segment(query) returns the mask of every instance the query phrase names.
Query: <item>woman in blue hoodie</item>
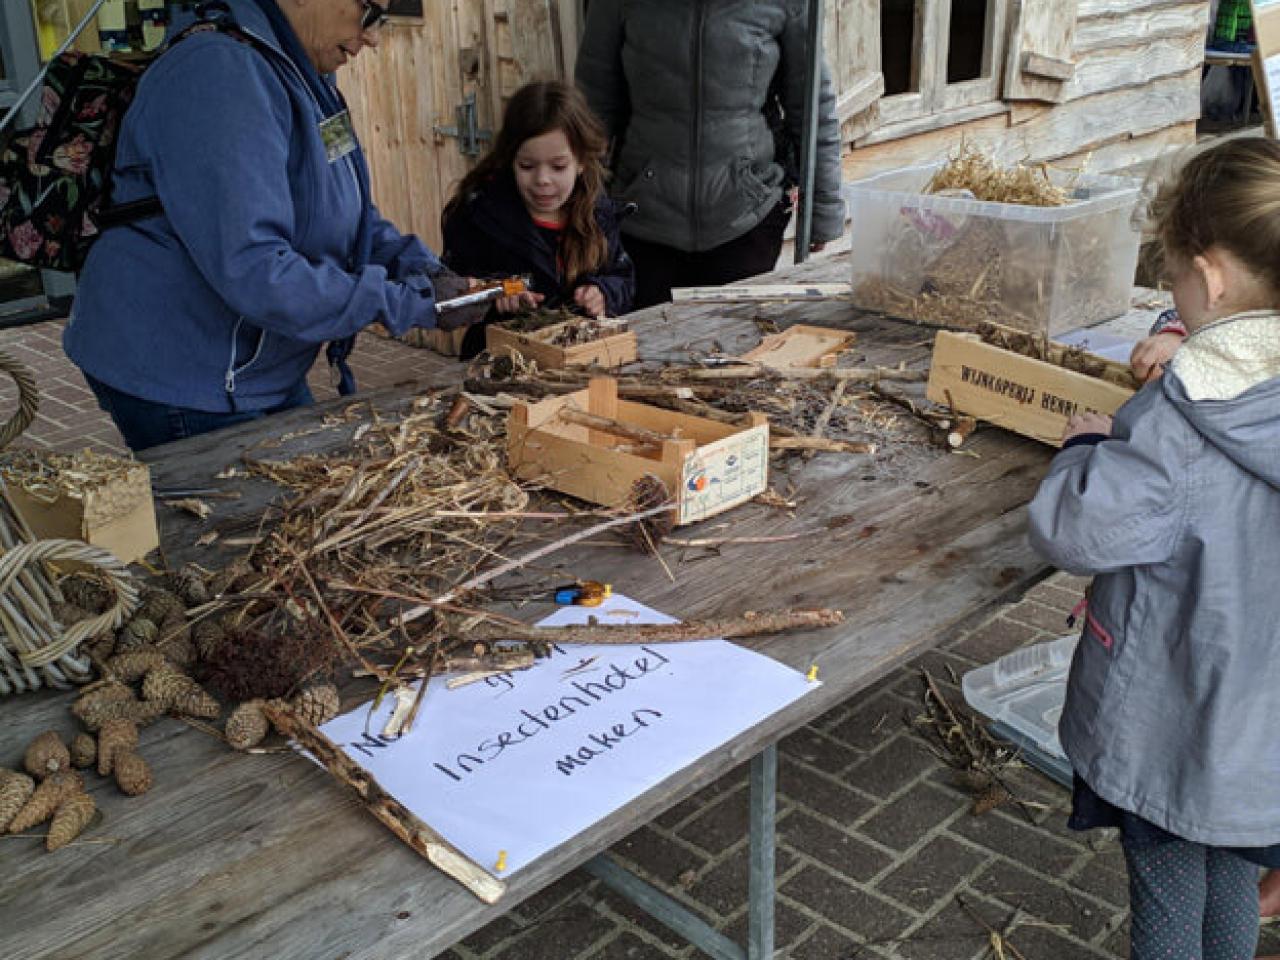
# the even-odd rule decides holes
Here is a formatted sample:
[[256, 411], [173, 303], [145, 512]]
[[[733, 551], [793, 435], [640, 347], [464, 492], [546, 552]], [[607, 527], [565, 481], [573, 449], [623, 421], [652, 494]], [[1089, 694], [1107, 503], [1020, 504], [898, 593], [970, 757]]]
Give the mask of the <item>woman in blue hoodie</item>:
[[[394, 334], [437, 325], [435, 303], [466, 289], [416, 237], [401, 235], [370, 202], [368, 169], [331, 74], [366, 47], [376, 47], [384, 9], [367, 0], [227, 0], [228, 18], [240, 32], [210, 29], [186, 35], [148, 69], [122, 125], [112, 182], [114, 203], [158, 197], [164, 211], [155, 217], [105, 231], [90, 251], [63, 343], [134, 451], [311, 402], [305, 378], [324, 342], [343, 377], [344, 393], [355, 388], [344, 362], [356, 332], [379, 321]], [[454, 325], [479, 319], [479, 312], [450, 313]]]

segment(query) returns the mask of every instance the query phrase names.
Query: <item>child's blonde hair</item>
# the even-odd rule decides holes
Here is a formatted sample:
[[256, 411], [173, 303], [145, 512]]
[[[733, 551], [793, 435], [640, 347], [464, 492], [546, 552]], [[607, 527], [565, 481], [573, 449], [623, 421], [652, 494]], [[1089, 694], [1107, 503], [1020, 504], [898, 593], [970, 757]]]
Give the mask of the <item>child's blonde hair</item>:
[[560, 81], [543, 81], [526, 84], [513, 94], [505, 109], [502, 124], [492, 147], [464, 177], [442, 213], [445, 221], [471, 193], [488, 181], [502, 175], [511, 175], [517, 152], [526, 140], [559, 130], [564, 133], [576, 160], [582, 169], [566, 206], [566, 218], [561, 245], [565, 274], [570, 282], [585, 274], [596, 272], [606, 264], [608, 254], [607, 241], [595, 217], [595, 206], [603, 191], [604, 177], [603, 159], [607, 145], [606, 135], [583, 96], [573, 85]]
[[1163, 258], [1186, 263], [1213, 247], [1223, 248], [1239, 259], [1273, 294], [1280, 294], [1280, 144], [1262, 137], [1231, 139], [1197, 154], [1160, 187], [1151, 209]]

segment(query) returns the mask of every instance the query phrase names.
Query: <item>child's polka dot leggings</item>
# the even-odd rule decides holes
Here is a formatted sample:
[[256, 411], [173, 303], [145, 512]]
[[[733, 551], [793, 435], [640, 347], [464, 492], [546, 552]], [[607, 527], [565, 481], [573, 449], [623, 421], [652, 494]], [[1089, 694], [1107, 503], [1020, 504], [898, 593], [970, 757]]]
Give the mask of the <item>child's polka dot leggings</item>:
[[1235, 853], [1178, 839], [1136, 841], [1125, 838], [1122, 843], [1128, 867], [1131, 914], [1131, 960], [1253, 960], [1259, 933], [1259, 868]]

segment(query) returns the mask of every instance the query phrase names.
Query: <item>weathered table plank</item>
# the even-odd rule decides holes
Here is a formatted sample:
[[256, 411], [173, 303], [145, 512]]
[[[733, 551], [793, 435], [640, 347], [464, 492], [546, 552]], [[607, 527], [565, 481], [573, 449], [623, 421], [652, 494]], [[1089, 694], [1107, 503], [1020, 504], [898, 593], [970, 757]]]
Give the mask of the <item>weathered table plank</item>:
[[[839, 606], [849, 617], [839, 629], [755, 640], [748, 645], [801, 670], [818, 662], [823, 683], [813, 693], [657, 787], [511, 878], [507, 896], [488, 907], [418, 858], [354, 805], [340, 785], [293, 755], [236, 755], [202, 732], [168, 720], [144, 731], [141, 751], [156, 771], [157, 786], [145, 797], [129, 799], [92, 777], [104, 818], [85, 842], [46, 856], [34, 840], [0, 840], [0, 954], [8, 958], [203, 958], [320, 957], [370, 958], [435, 955], [682, 799], [878, 678], [1005, 595], [1021, 590], [1046, 570], [1025, 544], [1023, 512], [1051, 451], [991, 429], [972, 438], [965, 457], [931, 452], [887, 469], [865, 458], [833, 455], [791, 459], [772, 481], [797, 501], [794, 515], [753, 504], [678, 532], [683, 537], [805, 535], [785, 542], [664, 549], [674, 583], [656, 562], [622, 546], [581, 546], [556, 557], [573, 572], [613, 582], [617, 589], [671, 614], [690, 617], [785, 605]], [[860, 315], [844, 303], [659, 307], [636, 317], [642, 357], [684, 356], [693, 351], [739, 353], [760, 340], [752, 315], [854, 329], [869, 363], [924, 364], [932, 331]], [[266, 458], [338, 448], [351, 437], [355, 422], [309, 433], [324, 413], [348, 407], [341, 401], [160, 449], [148, 456], [159, 487], [218, 486], [213, 476], [248, 452]], [[208, 527], [253, 520], [278, 492], [266, 482], [238, 480], [243, 500], [211, 501], [217, 513], [205, 524], [167, 509], [160, 518], [170, 563], [199, 555], [193, 542]], [[41, 694], [0, 703], [0, 762], [15, 763], [29, 737], [49, 726], [72, 732], [67, 695]], [[388, 412], [415, 390], [457, 383], [460, 366], [424, 355], [423, 378], [417, 385], [370, 398]], [[848, 260], [837, 258], [778, 274], [778, 281], [843, 279]], [[273, 448], [261, 444], [303, 432]]]

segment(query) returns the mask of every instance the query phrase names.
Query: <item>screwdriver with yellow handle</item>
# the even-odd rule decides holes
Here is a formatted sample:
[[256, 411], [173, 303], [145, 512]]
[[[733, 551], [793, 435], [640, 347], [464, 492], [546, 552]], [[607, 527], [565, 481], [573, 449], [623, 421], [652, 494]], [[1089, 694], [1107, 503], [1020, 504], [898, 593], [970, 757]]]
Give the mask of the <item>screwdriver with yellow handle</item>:
[[529, 277], [511, 277], [494, 283], [481, 286], [453, 298], [435, 302], [437, 314], [444, 314], [456, 309], [505, 297], [521, 294], [529, 291]]

